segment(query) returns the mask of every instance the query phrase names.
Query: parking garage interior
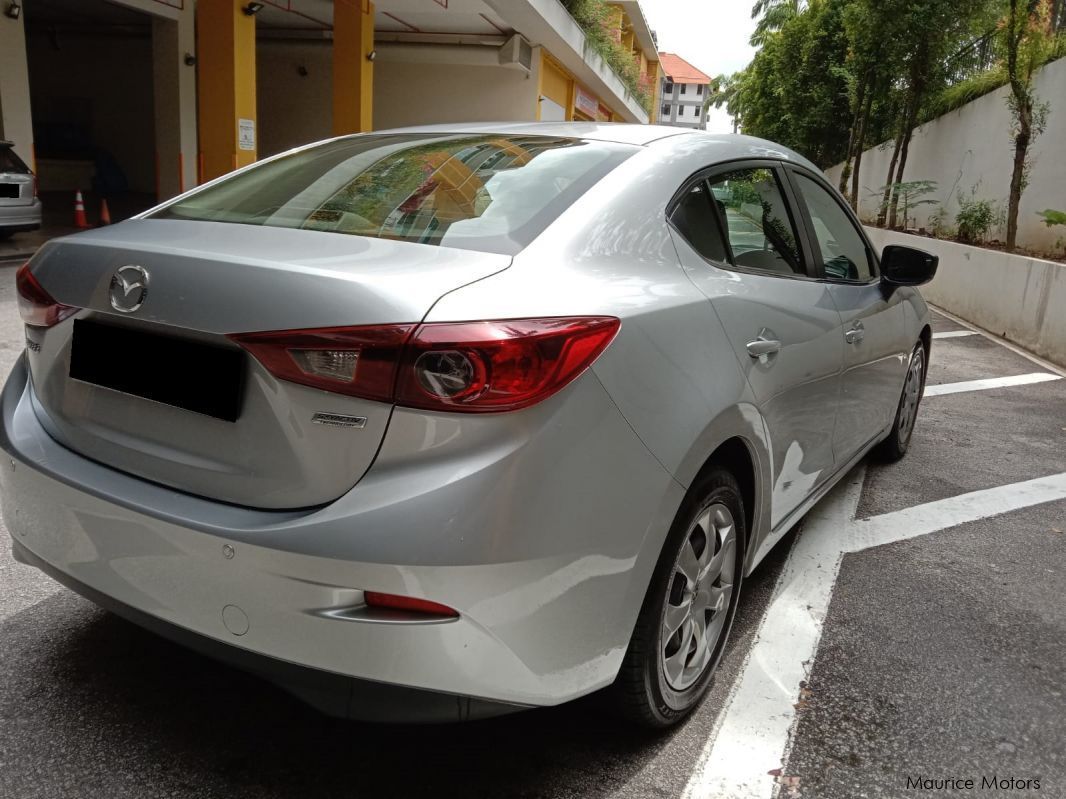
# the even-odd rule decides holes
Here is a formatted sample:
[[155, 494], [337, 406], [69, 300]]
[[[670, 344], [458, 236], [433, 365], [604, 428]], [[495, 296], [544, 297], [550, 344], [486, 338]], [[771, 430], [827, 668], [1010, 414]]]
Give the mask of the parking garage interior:
[[80, 190], [85, 194], [89, 216], [99, 216], [101, 199], [106, 199], [114, 216], [127, 216], [154, 204], [157, 192], [151, 15], [107, 2], [80, 0], [34, 0], [26, 5], [26, 46], [30, 86], [35, 158], [40, 190], [47, 215], [71, 216], [73, 192]]

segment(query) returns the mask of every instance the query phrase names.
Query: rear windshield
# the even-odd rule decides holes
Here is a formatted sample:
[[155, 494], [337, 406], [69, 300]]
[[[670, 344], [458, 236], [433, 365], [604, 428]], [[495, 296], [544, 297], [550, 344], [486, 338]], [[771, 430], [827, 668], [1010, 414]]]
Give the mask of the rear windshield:
[[19, 173], [28, 173], [29, 170], [25, 163], [19, 158], [9, 146], [0, 146], [0, 172]]
[[516, 254], [590, 187], [639, 148], [616, 143], [541, 136], [394, 134], [352, 137], [329, 142], [270, 161], [174, 203], [151, 215], [155, 218], [210, 221], [297, 228], [510, 254]]

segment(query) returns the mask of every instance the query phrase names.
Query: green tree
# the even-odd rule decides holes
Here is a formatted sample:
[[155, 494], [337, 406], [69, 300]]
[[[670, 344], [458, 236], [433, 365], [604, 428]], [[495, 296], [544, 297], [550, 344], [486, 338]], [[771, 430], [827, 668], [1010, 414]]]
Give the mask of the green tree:
[[848, 77], [844, 68], [848, 45], [843, 23], [843, 10], [850, 0], [813, 0], [804, 10], [784, 23], [779, 31], [771, 33], [748, 67], [734, 79], [734, 104], [740, 108], [743, 132], [777, 141], [799, 151], [824, 168], [845, 158], [846, 142], [840, 134], [849, 125]]
[[1046, 0], [1028, 3], [1023, 0], [1008, 0], [1008, 13], [1000, 25], [1010, 91], [1007, 100], [1013, 122], [1012, 138], [1014, 146], [1012, 173], [1008, 197], [1006, 247], [1008, 251], [1014, 251], [1016, 244], [1020, 201], [1027, 184], [1030, 167], [1029, 148], [1034, 138], [1043, 132], [1049, 110], [1048, 104], [1040, 102], [1033, 88], [1034, 73], [1048, 58], [1054, 45], [1052, 25], [1052, 4]]
[[713, 79], [703, 106], [707, 111], [712, 107], [719, 109], [724, 106], [733, 119], [733, 132], [737, 133], [742, 123], [742, 106], [743, 100], [742, 83], [743, 73], [735, 73], [728, 75], [720, 74]]
[[798, 15], [802, 8], [801, 0], [757, 0], [752, 9], [752, 19], [758, 19], [756, 28], [751, 37], [750, 42], [752, 46], [759, 47], [763, 46], [771, 33], [778, 31], [791, 19]]

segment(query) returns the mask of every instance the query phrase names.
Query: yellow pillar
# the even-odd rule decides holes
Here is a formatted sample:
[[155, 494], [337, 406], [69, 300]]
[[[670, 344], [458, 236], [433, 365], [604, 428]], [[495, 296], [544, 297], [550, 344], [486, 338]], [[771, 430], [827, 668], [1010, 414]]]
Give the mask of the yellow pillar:
[[255, 161], [257, 156], [255, 25], [254, 17], [244, 13], [245, 0], [199, 0], [196, 6], [197, 32], [198, 107], [201, 181], [209, 180]]
[[336, 135], [372, 131], [373, 87], [373, 62], [370, 57], [374, 49], [374, 5], [368, 0], [335, 0], [333, 22], [333, 130]]

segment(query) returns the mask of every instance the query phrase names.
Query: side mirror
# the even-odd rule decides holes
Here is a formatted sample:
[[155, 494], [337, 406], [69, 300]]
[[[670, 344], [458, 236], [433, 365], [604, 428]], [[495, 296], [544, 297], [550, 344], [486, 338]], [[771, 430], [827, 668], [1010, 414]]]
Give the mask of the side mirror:
[[939, 260], [937, 256], [915, 248], [896, 245], [889, 245], [884, 248], [881, 259], [882, 282], [891, 288], [902, 286], [916, 286], [929, 282], [935, 276]]

